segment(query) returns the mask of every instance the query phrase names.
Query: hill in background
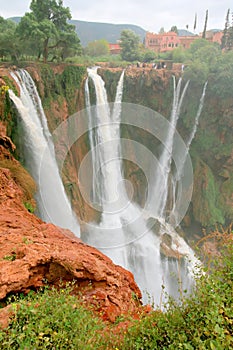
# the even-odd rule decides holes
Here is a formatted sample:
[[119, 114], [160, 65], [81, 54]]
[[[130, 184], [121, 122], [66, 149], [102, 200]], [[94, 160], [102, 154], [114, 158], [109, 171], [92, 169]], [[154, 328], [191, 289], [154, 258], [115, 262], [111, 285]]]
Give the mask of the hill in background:
[[178, 29], [178, 36], [194, 36], [195, 34], [185, 29]]
[[145, 36], [146, 31], [142, 28], [136, 25], [126, 24], [115, 24], [105, 23], [91, 22], [76, 20], [71, 20], [70, 23], [75, 25], [77, 33], [80, 39], [82, 46], [86, 46], [90, 42], [97, 40], [104, 39], [111, 43], [116, 43], [120, 39], [121, 31], [125, 29], [129, 29], [135, 32], [140, 38], [142, 43]]
[[[146, 31], [142, 28], [136, 25], [126, 24], [114, 24], [106, 23], [92, 22], [76, 20], [70, 20], [69, 23], [75, 26], [77, 34], [81, 41], [81, 45], [85, 47], [90, 42], [97, 40], [104, 39], [111, 43], [116, 43], [120, 39], [121, 31], [125, 29], [129, 29], [135, 32], [140, 38], [142, 43], [145, 36]], [[10, 19], [19, 24], [21, 17], [12, 17], [8, 19]]]

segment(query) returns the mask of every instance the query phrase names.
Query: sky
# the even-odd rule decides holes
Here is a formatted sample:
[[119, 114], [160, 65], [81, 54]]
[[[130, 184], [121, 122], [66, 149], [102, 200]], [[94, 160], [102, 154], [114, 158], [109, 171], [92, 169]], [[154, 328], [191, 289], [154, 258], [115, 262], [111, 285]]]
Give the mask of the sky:
[[[228, 8], [232, 13], [233, 9], [233, 4], [231, 0], [163, 0], [159, 1], [153, 0], [69, 0], [63, 0], [63, 5], [70, 8], [72, 19], [84, 20], [85, 21], [110, 23], [121, 24], [133, 24], [141, 26], [145, 30], [157, 33], [163, 27], [167, 32], [174, 25], [181, 29], [186, 29], [187, 24], [189, 31], [197, 33], [203, 31], [206, 13], [208, 9], [208, 22], [207, 29], [223, 29], [225, 24], [225, 20]], [[5, 18], [24, 15], [24, 13], [29, 11], [31, 0], [0, 0], [0, 15]], [[195, 14], [197, 14], [197, 24], [195, 32], [194, 27]]]

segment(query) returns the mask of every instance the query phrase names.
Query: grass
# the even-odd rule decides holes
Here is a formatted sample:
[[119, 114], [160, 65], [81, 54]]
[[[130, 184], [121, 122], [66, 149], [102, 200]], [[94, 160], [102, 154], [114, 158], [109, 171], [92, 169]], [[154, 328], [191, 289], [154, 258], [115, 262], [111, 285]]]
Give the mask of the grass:
[[27, 296], [22, 298], [12, 297], [9, 302], [14, 310], [14, 315], [8, 328], [0, 332], [0, 349], [22, 349], [26, 350], [37, 349], [83, 349], [136, 350], [176, 349], [201, 350], [228, 350], [233, 349], [233, 310], [232, 306], [233, 294], [233, 249], [232, 245], [233, 233], [230, 229], [220, 234], [219, 230], [207, 239], [217, 239], [219, 244], [221, 243], [221, 254], [206, 264], [205, 274], [197, 280], [195, 293], [191, 296], [186, 298], [181, 304], [172, 300], [165, 306], [165, 311], [155, 310], [147, 314], [141, 310], [137, 315], [137, 319], [131, 315], [118, 318], [114, 324], [105, 323], [94, 311], [85, 307], [81, 296], [72, 295], [72, 284], [59, 290], [46, 288], [38, 293], [32, 292]]

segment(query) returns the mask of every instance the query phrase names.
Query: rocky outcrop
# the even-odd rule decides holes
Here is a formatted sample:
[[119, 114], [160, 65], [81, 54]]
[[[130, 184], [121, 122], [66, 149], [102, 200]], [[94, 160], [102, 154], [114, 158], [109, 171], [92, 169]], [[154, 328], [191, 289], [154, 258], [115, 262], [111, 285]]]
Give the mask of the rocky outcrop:
[[[27, 210], [22, 202], [24, 189], [13, 180], [11, 169], [0, 167], [0, 267], [0, 301], [4, 301], [9, 294], [16, 293], [27, 293], [31, 290], [36, 290], [45, 285], [52, 285], [58, 288], [68, 282], [73, 281], [76, 294], [81, 291], [87, 303], [92, 303], [101, 310], [104, 318], [113, 321], [118, 315], [137, 310], [140, 303], [141, 294], [135, 282], [132, 274], [119, 266], [114, 265], [112, 261], [97, 250], [83, 243], [69, 231], [57, 227], [51, 224], [46, 224]], [[5, 148], [5, 156], [12, 157]], [[0, 313], [11, 314], [8, 309]]]

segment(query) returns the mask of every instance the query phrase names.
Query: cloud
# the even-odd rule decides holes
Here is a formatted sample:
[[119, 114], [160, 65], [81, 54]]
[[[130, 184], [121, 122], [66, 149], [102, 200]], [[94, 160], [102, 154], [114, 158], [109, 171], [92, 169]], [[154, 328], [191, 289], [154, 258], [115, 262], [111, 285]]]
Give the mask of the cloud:
[[[72, 18], [89, 21], [115, 23], [127, 23], [139, 25], [147, 30], [158, 32], [162, 26], [168, 31], [174, 24], [179, 28], [185, 28], [188, 24], [190, 30], [193, 30], [195, 13], [197, 13], [197, 31], [202, 31], [204, 26], [205, 16], [206, 10], [209, 10], [208, 24], [207, 29], [216, 28], [223, 29], [227, 11], [232, 5], [230, 0], [197, 0], [192, 2], [185, 0], [164, 0], [159, 2], [154, 0], [100, 0], [90, 0], [86, 1], [82, 0], [63, 0], [63, 5], [71, 9]], [[31, 1], [21, 0], [12, 0], [8, 1], [4, 0], [0, 0], [0, 14], [6, 18], [12, 16], [23, 15], [29, 8]]]
[[0, 15], [4, 17], [5, 18], [16, 16], [20, 16], [24, 15], [24, 13], [29, 11], [29, 7], [31, 2], [30, 0], [19, 0], [21, 1], [15, 0], [0, 0]]

